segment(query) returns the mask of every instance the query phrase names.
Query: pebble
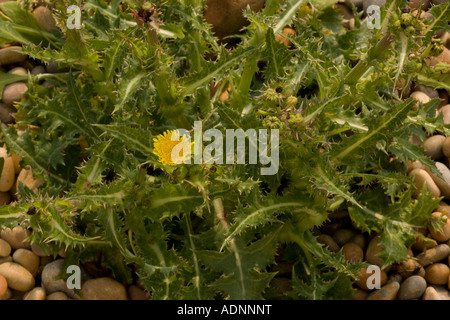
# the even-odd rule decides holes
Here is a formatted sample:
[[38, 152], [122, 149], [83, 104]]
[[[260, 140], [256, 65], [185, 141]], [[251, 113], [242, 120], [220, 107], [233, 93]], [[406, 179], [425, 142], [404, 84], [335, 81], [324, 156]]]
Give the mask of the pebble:
[[24, 295], [23, 300], [46, 300], [46, 294], [45, 290], [41, 287], [36, 287], [31, 290], [31, 291]]
[[128, 298], [129, 296], [130, 300], [148, 300], [151, 298], [151, 294], [135, 285], [132, 285], [127, 288]]
[[416, 239], [416, 242], [412, 245], [412, 249], [413, 249], [420, 252], [424, 251], [424, 249], [428, 249], [437, 246], [437, 244], [436, 240], [427, 237], [424, 242], [424, 240], [422, 237], [418, 236]]
[[419, 84], [415, 86], [413, 90], [415, 91], [419, 91], [425, 93], [428, 97], [432, 99], [439, 98], [439, 94], [437, 90], [432, 87], [423, 85], [424, 84]]
[[0, 66], [3, 65], [7, 65], [12, 64], [24, 62], [27, 57], [26, 55], [19, 52], [17, 51], [21, 49], [21, 47], [19, 46], [12, 46], [1, 49], [0, 50]]
[[450, 124], [450, 104], [447, 104], [443, 106], [437, 113], [439, 116], [439, 113], [442, 113], [443, 116], [443, 120], [444, 124]]
[[34, 67], [32, 71], [31, 72], [32, 75], [36, 75], [45, 73], [46, 71], [45, 67], [44, 67], [40, 65], [39, 65], [35, 67]]
[[397, 271], [399, 275], [400, 275], [405, 279], [413, 275], [416, 275], [425, 276], [425, 271], [421, 264], [415, 260], [413, 259], [408, 259], [408, 260], [400, 262], [397, 267]]
[[62, 279], [58, 279], [58, 277], [63, 270], [64, 264], [64, 259], [58, 259], [45, 265], [41, 274], [42, 285], [48, 294], [50, 294], [59, 291], [66, 293], [70, 297], [74, 299], [81, 299], [73, 290], [68, 288], [66, 282]]
[[51, 10], [46, 7], [42, 6], [40, 6], [33, 11], [34, 16], [38, 22], [42, 27], [42, 28], [48, 32], [51, 32], [52, 29], [56, 27], [56, 22], [52, 15], [52, 14]]
[[[362, 267], [364, 268], [361, 268], [357, 279], [354, 280], [354, 283], [360, 288], [364, 290], [369, 291], [370, 290], [367, 285], [368, 278], [372, 276], [374, 274], [370, 272], [367, 272], [367, 267]], [[381, 270], [380, 275], [380, 285], [382, 286], [386, 283], [388, 278], [386, 272], [383, 270]]]
[[354, 292], [353, 300], [364, 300], [368, 297], [369, 293], [369, 292], [366, 291], [359, 288], [356, 288]]
[[364, 257], [364, 253], [361, 247], [354, 243], [350, 242], [347, 242], [342, 248], [342, 253], [348, 262], [362, 262]]
[[356, 233], [356, 231], [351, 229], [339, 229], [334, 233], [333, 238], [338, 245], [341, 246], [342, 246], [351, 240], [352, 238]]
[[410, 94], [410, 97], [417, 101], [417, 104], [411, 109], [414, 111], [418, 110], [419, 106], [420, 108], [420, 103], [425, 104], [429, 102], [431, 100], [429, 96], [424, 93], [420, 91], [415, 91]]
[[442, 147], [446, 137], [442, 135], [434, 135], [425, 140], [424, 145], [424, 154], [429, 157], [436, 161], [442, 158], [443, 156]]
[[0, 120], [2, 123], [9, 124], [15, 121], [13, 114], [17, 112], [17, 109], [13, 106], [9, 106], [2, 103], [0, 103]]
[[379, 266], [380, 268], [382, 267], [384, 263], [384, 259], [381, 258], [377, 256], [383, 249], [382, 247], [378, 245], [379, 238], [380, 237], [376, 236], [369, 243], [366, 252], [366, 260], [369, 264], [373, 264]]
[[90, 279], [83, 283], [82, 288], [82, 295], [84, 300], [127, 300], [127, 292], [123, 284], [113, 279], [106, 277], [100, 277], [102, 278]]
[[428, 249], [424, 252], [421, 253], [416, 257], [418, 262], [424, 267], [425, 267], [433, 263], [435, 263], [447, 258], [450, 254], [450, 247], [446, 244], [440, 244], [435, 247]]
[[439, 63], [444, 62], [448, 64], [450, 64], [450, 51], [448, 48], [444, 47], [444, 51], [437, 57], [431, 57], [429, 62], [429, 66], [434, 66]]
[[407, 278], [400, 286], [397, 296], [398, 300], [408, 300], [419, 299], [424, 293], [426, 289], [427, 285], [426, 281], [423, 277], [416, 275]]
[[3, 230], [0, 232], [0, 236], [3, 240], [7, 241], [14, 250], [22, 248], [25, 249], [30, 249], [31, 245], [29, 241], [24, 239], [31, 235], [31, 231], [27, 230], [20, 226], [17, 226], [12, 229], [6, 228], [8, 229]]
[[450, 274], [450, 269], [446, 264], [440, 263], [436, 263], [429, 266], [425, 269], [426, 275], [425, 273], [425, 278], [428, 283], [438, 285], [445, 285], [448, 283], [448, 279]]
[[413, 10], [415, 10], [421, 8], [421, 10], [426, 11], [428, 8], [430, 4], [430, 0], [410, 0], [409, 3], [409, 7]]
[[20, 265], [16, 263], [12, 262], [7, 262], [0, 264], [0, 274], [6, 278], [9, 288], [22, 292], [27, 291], [33, 288], [35, 284], [35, 280], [29, 271]]
[[330, 251], [334, 252], [338, 252], [340, 249], [339, 245], [336, 242], [332, 237], [326, 234], [322, 234], [317, 237], [317, 241], [322, 244], [326, 246]]
[[70, 298], [63, 292], [55, 292], [48, 295], [46, 300], [70, 300]]
[[17, 82], [8, 85], [4, 88], [2, 97], [3, 103], [9, 106], [11, 106], [16, 102], [20, 101], [21, 100], [23, 95], [28, 89], [27, 85], [25, 83], [21, 82]]
[[17, 249], [14, 253], [12, 257], [14, 262], [15, 262], [21, 265], [27, 269], [33, 276], [36, 276], [38, 272], [40, 263], [40, 258], [34, 253], [30, 250], [26, 249]]
[[366, 246], [366, 238], [361, 234], [356, 234], [355, 237], [354, 235], [350, 241], [352, 243], [358, 244], [357, 245], [363, 250], [365, 250]]
[[421, 191], [423, 185], [425, 184], [428, 192], [432, 194], [433, 197], [437, 198], [441, 196], [440, 190], [429, 174], [423, 169], [415, 169], [408, 173], [408, 177], [414, 178], [414, 182], [415, 188], [413, 195], [416, 199], [418, 197]]
[[2, 239], [0, 239], [0, 257], [6, 257], [10, 255], [11, 251], [12, 250], [10, 245], [9, 244], [9, 243]]
[[[442, 147], [443, 154], [448, 158], [450, 158], [450, 136], [445, 139], [445, 140]], [[449, 111], [450, 113], [450, 109], [449, 107]]]
[[2, 300], [2, 297], [5, 295], [8, 288], [7, 280], [6, 279], [4, 276], [0, 275], [0, 300]]
[[432, 178], [433, 180], [439, 188], [442, 196], [446, 198], [450, 199], [450, 171], [448, 167], [444, 164], [440, 162], [436, 161], [435, 164], [436, 169], [441, 173], [444, 179], [439, 178], [436, 174], [432, 173], [428, 168], [424, 170], [426, 170]]
[[48, 255], [52, 253], [50, 252], [47, 254], [39, 245], [35, 244], [31, 244], [31, 249], [33, 253], [40, 257], [43, 257], [50, 256]]
[[380, 288], [369, 294], [369, 296], [365, 299], [368, 300], [394, 300], [398, 293], [401, 286], [399, 283], [394, 281], [395, 282], [392, 282], [388, 283]]
[[25, 68], [21, 67], [16, 67], [8, 71], [8, 74], [19, 75], [27, 75], [28, 73], [28, 72]]
[[450, 300], [450, 293], [445, 287], [432, 285], [428, 286], [422, 298], [422, 300]]
[[0, 148], [0, 157], [4, 159], [3, 167], [1, 172], [0, 179], [0, 192], [5, 192], [9, 191], [12, 187], [15, 181], [14, 164], [12, 158], [7, 155], [7, 150], [4, 148]]
[[17, 177], [17, 183], [15, 184], [14, 193], [17, 194], [18, 192], [18, 188], [19, 182], [21, 182], [26, 186], [35, 192], [37, 192], [39, 186], [43, 184], [43, 180], [41, 179], [34, 179], [32, 170], [30, 166], [25, 167], [27, 168], [22, 169]]
[[442, 214], [444, 213], [438, 212], [434, 212], [433, 211], [432, 216], [438, 218], [440, 217], [444, 219], [444, 223], [442, 227], [442, 231], [439, 231], [435, 229], [431, 226], [429, 227], [429, 231], [432, 238], [439, 242], [444, 242], [450, 239], [450, 220], [447, 215]]

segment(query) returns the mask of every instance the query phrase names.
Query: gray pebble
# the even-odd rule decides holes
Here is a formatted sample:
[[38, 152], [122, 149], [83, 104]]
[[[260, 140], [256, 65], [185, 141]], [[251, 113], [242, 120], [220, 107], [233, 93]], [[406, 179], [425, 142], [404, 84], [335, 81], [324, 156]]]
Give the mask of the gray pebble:
[[397, 297], [400, 300], [408, 300], [419, 299], [423, 295], [426, 289], [427, 285], [425, 278], [415, 275], [408, 278], [402, 283], [398, 292]]

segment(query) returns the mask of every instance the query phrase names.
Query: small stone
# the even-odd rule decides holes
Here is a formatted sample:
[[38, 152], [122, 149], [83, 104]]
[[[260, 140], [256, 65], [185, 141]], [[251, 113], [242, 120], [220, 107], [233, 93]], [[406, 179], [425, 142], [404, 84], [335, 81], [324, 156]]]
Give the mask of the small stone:
[[19, 52], [17, 51], [21, 49], [21, 47], [19, 46], [12, 46], [1, 49], [0, 50], [0, 66], [5, 65], [13, 64], [23, 62], [27, 57], [26, 55]]
[[394, 282], [398, 282], [400, 284], [402, 283], [403, 279], [401, 275], [397, 273], [395, 274], [390, 275], [387, 283]]
[[64, 259], [58, 259], [50, 263], [46, 264], [42, 272], [41, 277], [42, 285], [48, 294], [59, 291], [66, 293], [70, 297], [74, 299], [81, 299], [73, 290], [68, 288], [66, 282], [62, 279], [57, 279], [59, 275], [63, 272], [64, 263]]
[[436, 161], [435, 164], [436, 168], [442, 175], [444, 179], [439, 178], [436, 174], [432, 173], [428, 168], [424, 170], [426, 170], [432, 178], [433, 180], [439, 188], [442, 196], [443, 196], [448, 199], [450, 199], [450, 171], [448, 167], [444, 164], [440, 162]]
[[[438, 116], [441, 112], [442, 113], [443, 119], [444, 124], [450, 124], [450, 104], [445, 104], [438, 112], [437, 110], [437, 114]], [[446, 137], [449, 138], [450, 138], [450, 137]], [[449, 151], [448, 149], [446, 150]], [[448, 148], [448, 146], [446, 147]], [[444, 153], [445, 155], [445, 152]]]
[[398, 282], [390, 282], [385, 285], [379, 289], [375, 290], [374, 292], [370, 293], [366, 300], [394, 300], [401, 286]]
[[18, 155], [13, 153], [11, 156], [12, 159], [14, 164], [14, 170], [16, 175], [19, 174], [22, 168], [21, 169], [20, 162], [22, 161], [22, 157], [21, 157]]
[[330, 251], [334, 252], [338, 252], [340, 249], [339, 245], [338, 245], [332, 237], [326, 234], [322, 234], [317, 237], [317, 241], [322, 244], [330, 250]]
[[364, 255], [364, 253], [360, 246], [354, 243], [350, 242], [347, 242], [342, 248], [342, 253], [348, 262], [359, 262], [363, 261]]
[[36, 287], [34, 288], [24, 296], [23, 300], [46, 300], [46, 294], [45, 290], [41, 287]]
[[448, 266], [446, 264], [440, 263], [436, 263], [429, 266], [425, 269], [426, 275], [425, 273], [425, 278], [428, 283], [438, 285], [445, 285], [448, 283], [448, 279], [450, 274], [450, 270]]
[[51, 32], [52, 29], [56, 27], [56, 22], [52, 15], [52, 14], [51, 10], [46, 7], [42, 6], [40, 6], [33, 11], [34, 16], [38, 22], [42, 27], [42, 28], [48, 32]]
[[[373, 274], [373, 272], [368, 272], [367, 267], [362, 267], [364, 268], [361, 268], [357, 279], [354, 280], [354, 283], [360, 288], [364, 290], [369, 291], [368, 284], [368, 280]], [[383, 270], [381, 270], [380, 275], [380, 285], [382, 286], [386, 283], [388, 278], [386, 272]]]
[[375, 236], [369, 243], [367, 248], [365, 258], [366, 256], [366, 260], [369, 264], [373, 264], [379, 266], [380, 268], [382, 267], [384, 263], [384, 259], [380, 258], [378, 255], [383, 249], [382, 247], [378, 245], [379, 237]]
[[363, 250], [365, 250], [366, 246], [366, 239], [364, 235], [362, 234], [356, 234], [355, 237], [354, 235], [350, 241], [352, 243], [358, 244], [357, 245]]
[[428, 192], [432, 194], [432, 196], [436, 198], [440, 197], [440, 190], [432, 178], [427, 172], [426, 170], [422, 169], [414, 169], [407, 175], [410, 177], [414, 179], [414, 183], [415, 189], [413, 195], [416, 199], [418, 197], [421, 191], [423, 185], [425, 184], [426, 187]]
[[25, 68], [21, 67], [16, 67], [14, 68], [9, 71], [8, 70], [8, 74], [19, 75], [27, 75], [28, 73], [28, 72]]
[[42, 74], [46, 72], [45, 67], [44, 67], [40, 65], [39, 65], [35, 67], [34, 67], [31, 72], [32, 75], [35, 75]]
[[431, 285], [432, 286], [428, 286], [422, 298], [422, 300], [450, 300], [450, 293], [446, 288], [441, 286]]
[[410, 94], [410, 98], [411, 98], [417, 101], [417, 103], [415, 107], [413, 107], [413, 110], [417, 110], [420, 105], [420, 103], [425, 104], [431, 101], [431, 99], [428, 95], [423, 92], [419, 91], [415, 91]]
[[14, 114], [18, 111], [17, 110], [14, 106], [9, 106], [5, 104], [1, 103], [0, 104], [0, 120], [2, 123], [9, 124], [13, 123], [15, 120], [14, 116], [12, 115]]
[[42, 185], [44, 181], [41, 179], [37, 179], [37, 180], [33, 178], [33, 174], [32, 170], [30, 166], [25, 167], [27, 168], [22, 169], [17, 177], [17, 182], [14, 189], [14, 193], [18, 195], [18, 190], [19, 182], [21, 182], [26, 186], [35, 192], [39, 191], [38, 190], [38, 187]]
[[25, 83], [21, 82], [17, 82], [8, 85], [4, 88], [2, 97], [3, 103], [9, 106], [11, 106], [16, 102], [20, 101], [21, 100], [23, 95], [28, 89], [27, 85]]
[[[445, 140], [442, 147], [443, 154], [448, 158], [450, 158], [450, 136], [445, 139]], [[450, 123], [450, 105], [448, 105], [449, 107], [449, 125]]]
[[423, 85], [421, 84], [419, 84], [415, 86], [413, 90], [415, 91], [419, 91], [425, 93], [428, 97], [432, 99], [439, 98], [439, 94], [437, 90], [432, 87]]
[[6, 257], [10, 255], [11, 251], [12, 250], [10, 245], [9, 244], [9, 243], [2, 239], [0, 239], [0, 257]]
[[113, 279], [107, 277], [98, 278], [89, 280], [85, 282], [82, 286], [82, 295], [84, 300], [127, 300], [127, 292], [123, 284]]
[[25, 249], [17, 249], [12, 256], [14, 261], [15, 262], [21, 265], [27, 269], [33, 276], [37, 275], [40, 263], [40, 258], [36, 254], [29, 250]]
[[8, 288], [7, 280], [6, 279], [4, 276], [0, 275], [0, 300], [2, 300], [2, 297], [5, 295]]
[[334, 233], [333, 238], [338, 245], [341, 246], [342, 246], [351, 240], [352, 238], [356, 233], [357, 232], [351, 229], [339, 229]]
[[151, 298], [150, 294], [146, 291], [142, 289], [135, 285], [130, 285], [127, 290], [128, 296], [130, 299], [131, 300], [148, 300]]
[[14, 183], [15, 180], [14, 165], [12, 158], [13, 157], [8, 156], [7, 151], [4, 147], [0, 149], [0, 157], [4, 159], [3, 166], [0, 177], [0, 192], [5, 192], [9, 191], [12, 187]]
[[416, 239], [416, 242], [412, 245], [412, 249], [413, 249], [420, 252], [424, 251], [424, 249], [428, 249], [437, 246], [437, 242], [433, 239], [426, 237], [425, 240], [421, 237], [419, 235]]
[[441, 218], [444, 220], [444, 224], [442, 227], [442, 231], [439, 231], [431, 226], [429, 227], [429, 231], [432, 238], [439, 242], [444, 242], [450, 239], [450, 220], [447, 215], [442, 214], [444, 213], [438, 212], [433, 212], [431, 216], [437, 218]]
[[364, 300], [368, 297], [369, 293], [369, 292], [366, 291], [359, 288], [356, 288], [354, 293], [353, 300]]
[[425, 155], [430, 157], [431, 158], [436, 161], [442, 158], [443, 156], [442, 147], [446, 137], [442, 135], [434, 135], [425, 140], [424, 145], [424, 151]]
[[63, 292], [55, 292], [48, 295], [46, 300], [70, 300], [70, 298]]
[[31, 244], [31, 249], [33, 253], [40, 257], [45, 257], [50, 255], [51, 253], [52, 252], [46, 253], [39, 245], [35, 244]]
[[405, 279], [413, 275], [418, 275], [420, 274], [425, 275], [424, 269], [420, 263], [413, 259], [408, 259], [408, 260], [400, 262], [397, 267], [397, 271], [399, 275], [400, 275]]
[[408, 300], [419, 299], [424, 293], [426, 289], [427, 285], [427, 284], [424, 278], [416, 275], [415, 275], [408, 278], [402, 283], [398, 292], [397, 297], [400, 300]]
[[29, 241], [25, 239], [31, 235], [31, 231], [23, 228], [22, 226], [17, 226], [12, 229], [7, 229], [3, 230], [0, 232], [0, 236], [3, 240], [7, 241], [14, 250], [22, 248], [25, 249], [31, 249], [31, 245]]
[[425, 267], [433, 263], [439, 262], [447, 258], [450, 254], [450, 247], [446, 244], [440, 244], [435, 247], [428, 249], [424, 252], [421, 253], [416, 257], [418, 262], [424, 267]]
[[444, 62], [445, 63], [450, 64], [450, 51], [448, 48], [444, 47], [444, 51], [437, 57], [431, 57], [429, 62], [429, 66], [435, 66], [436, 64]]
[[16, 263], [12, 262], [6, 262], [0, 265], [0, 274], [7, 280], [8, 286], [12, 289], [23, 292], [29, 290], [34, 287], [35, 283], [35, 279], [34, 278], [29, 271], [20, 265]]
[[430, 4], [430, 0], [410, 0], [409, 3], [409, 8], [413, 9], [411, 10], [416, 10], [420, 8], [421, 8], [422, 11], [426, 11], [429, 8]]

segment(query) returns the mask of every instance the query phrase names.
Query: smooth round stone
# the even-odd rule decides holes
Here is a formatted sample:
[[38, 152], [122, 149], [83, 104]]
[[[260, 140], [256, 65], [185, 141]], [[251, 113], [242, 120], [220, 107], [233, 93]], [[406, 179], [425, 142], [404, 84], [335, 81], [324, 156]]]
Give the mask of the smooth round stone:
[[70, 298], [63, 292], [55, 292], [48, 295], [46, 300], [70, 300]]
[[359, 301], [364, 300], [368, 297], [369, 293], [369, 292], [366, 291], [359, 288], [356, 288], [354, 292], [353, 300], [357, 300]]
[[444, 287], [435, 285], [432, 285], [428, 286], [422, 298], [422, 300], [450, 300], [450, 292]]
[[423, 142], [417, 135], [413, 134], [411, 134], [409, 138], [409, 142], [419, 147], [423, 147]]
[[6, 257], [10, 255], [12, 249], [8, 242], [2, 239], [0, 239], [0, 257]]
[[417, 101], [417, 104], [411, 109], [414, 111], [418, 110], [420, 103], [425, 104], [432, 100], [430, 98], [430, 97], [424, 93], [420, 91], [415, 91], [411, 93], [410, 97]]
[[132, 285], [127, 288], [128, 298], [129, 296], [130, 300], [149, 300], [151, 296], [150, 295], [148, 292], [142, 289], [135, 285]]
[[14, 68], [9, 71], [8, 70], [8, 74], [19, 75], [27, 75], [28, 73], [28, 72], [25, 68], [21, 67], [16, 67]]
[[18, 82], [7, 85], [4, 89], [3, 92], [2, 99], [4, 103], [5, 104], [10, 106], [14, 104], [14, 102], [17, 102], [21, 100], [23, 95], [28, 89], [27, 85], [25, 83], [21, 82]]
[[17, 249], [14, 253], [12, 257], [14, 262], [15, 262], [21, 265], [27, 269], [33, 276], [37, 275], [40, 263], [40, 258], [36, 254], [31, 251], [27, 249]]
[[2, 123], [9, 124], [15, 121], [13, 114], [17, 112], [17, 109], [13, 106], [9, 106], [2, 103], [0, 103], [0, 120]]
[[2, 297], [5, 295], [8, 288], [7, 280], [6, 279], [4, 276], [0, 275], [0, 300], [2, 300]]
[[428, 249], [437, 246], [437, 244], [436, 240], [427, 237], [424, 242], [424, 240], [422, 237], [418, 236], [416, 239], [416, 242], [412, 245], [412, 249], [413, 249], [420, 252], [424, 251], [424, 249]]
[[113, 279], [106, 277], [91, 279], [86, 281], [82, 286], [82, 292], [83, 300], [127, 300], [127, 292], [123, 284]]
[[375, 290], [374, 292], [370, 293], [366, 300], [394, 300], [401, 286], [398, 282], [390, 282], [385, 285], [379, 289]]
[[415, 275], [406, 279], [400, 286], [397, 296], [398, 300], [408, 300], [419, 299], [424, 293], [426, 289], [427, 285], [425, 278]]
[[366, 246], [366, 238], [361, 234], [356, 234], [355, 237], [354, 235], [350, 241], [352, 243], [358, 244], [357, 245], [363, 250], [365, 250]]
[[378, 255], [383, 249], [382, 247], [378, 245], [379, 237], [375, 236], [369, 243], [367, 248], [365, 257], [367, 262], [367, 263], [376, 265], [380, 267], [381, 268], [382, 267], [384, 263], [384, 259], [380, 258]]
[[424, 276], [425, 272], [421, 264], [415, 260], [413, 259], [408, 259], [408, 260], [400, 262], [397, 267], [397, 271], [399, 275], [400, 275], [405, 279], [413, 275], [420, 275]]
[[42, 28], [48, 32], [51, 32], [52, 29], [56, 27], [56, 22], [52, 15], [52, 14], [51, 10], [46, 7], [42, 6], [40, 6], [33, 11], [34, 16], [38, 22], [42, 27]]
[[31, 244], [31, 249], [33, 253], [40, 257], [43, 257], [50, 256], [48, 255], [52, 253], [50, 252], [47, 254], [39, 245], [35, 244]]
[[414, 87], [414, 91], [419, 91], [424, 93], [432, 99], [439, 98], [439, 94], [437, 90], [432, 87], [427, 86], [420, 84], [419, 84]]
[[414, 191], [413, 195], [416, 199], [418, 197], [421, 191], [423, 185], [425, 184], [426, 187], [428, 192], [432, 194], [433, 197], [437, 198], [441, 196], [440, 190], [432, 178], [426, 171], [427, 170], [419, 169], [414, 169], [407, 175], [410, 177], [414, 179], [415, 190]]
[[66, 293], [70, 297], [74, 299], [81, 299], [73, 290], [68, 288], [66, 282], [62, 279], [58, 279], [59, 274], [63, 272], [64, 263], [64, 259], [59, 259], [45, 265], [41, 274], [42, 285], [48, 294], [50, 294], [59, 291]]
[[352, 262], [359, 262], [363, 261], [364, 255], [364, 253], [360, 246], [354, 243], [350, 242], [347, 242], [342, 248], [342, 253], [347, 261]]
[[436, 174], [432, 173], [430, 169], [425, 169], [439, 188], [442, 196], [443, 196], [448, 199], [450, 199], [450, 171], [448, 167], [444, 164], [436, 161], [435, 164], [436, 168], [442, 175], [444, 179], [439, 178]]
[[[445, 140], [442, 147], [443, 154], [448, 158], [450, 158], [450, 136], [445, 139]], [[450, 123], [450, 107], [449, 109], [449, 125]]]
[[0, 265], [0, 274], [6, 278], [9, 288], [22, 292], [27, 291], [33, 288], [35, 284], [35, 280], [29, 271], [20, 265], [16, 263], [12, 262], [6, 262]]
[[32, 71], [31, 72], [32, 75], [36, 75], [45, 73], [46, 71], [45, 67], [44, 67], [40, 65], [39, 65], [35, 67], [34, 67]]
[[14, 163], [12, 159], [12, 157], [8, 156], [7, 151], [5, 148], [0, 148], [0, 157], [4, 159], [3, 167], [0, 176], [0, 192], [5, 192], [9, 191], [12, 187], [15, 181]]
[[444, 124], [450, 124], [450, 104], [446, 104], [438, 111], [437, 112], [438, 116], [441, 112], [442, 113], [443, 119]]
[[351, 229], [339, 229], [334, 233], [333, 238], [338, 245], [341, 246], [342, 246], [351, 240], [352, 238], [356, 233], [357, 232]]
[[24, 295], [23, 300], [46, 300], [46, 294], [45, 290], [41, 287], [36, 287], [31, 290], [31, 291]]
[[3, 65], [7, 65], [12, 64], [24, 62], [27, 57], [26, 55], [19, 52], [17, 51], [21, 49], [21, 47], [19, 46], [12, 46], [1, 49], [0, 50], [0, 66]]
[[450, 64], [450, 51], [448, 48], [444, 47], [444, 51], [437, 57], [431, 57], [429, 62], [429, 66], [435, 66], [436, 64], [444, 62], [445, 63]]
[[[367, 272], [367, 267], [362, 267], [364, 268], [361, 268], [357, 279], [354, 280], [354, 283], [360, 288], [366, 291], [370, 290], [367, 285], [367, 283], [368, 279], [374, 274], [371, 272]], [[382, 286], [387, 283], [388, 278], [386, 272], [383, 270], [381, 270], [380, 275], [380, 285]]]
[[332, 237], [326, 234], [322, 234], [317, 237], [317, 241], [322, 244], [326, 246], [330, 251], [334, 252], [338, 252], [340, 249], [339, 245], [336, 242]]
[[433, 263], [435, 263], [447, 258], [450, 254], [450, 247], [446, 244], [440, 244], [435, 247], [428, 249], [424, 252], [421, 253], [416, 257], [418, 262], [424, 267], [425, 267]]
[[22, 248], [25, 249], [30, 249], [31, 245], [29, 241], [24, 239], [31, 235], [31, 231], [27, 230], [20, 226], [17, 226], [12, 229], [7, 229], [0, 231], [0, 235], [3, 240], [7, 241], [14, 250]]
[[450, 274], [450, 270], [448, 266], [446, 264], [440, 263], [436, 263], [426, 267], [425, 272], [426, 272], [425, 277], [426, 281], [431, 284], [440, 285], [445, 285], [448, 283], [448, 279]]
[[403, 279], [401, 275], [397, 273], [398, 274], [394, 274], [390, 275], [387, 283], [394, 282], [396, 282], [400, 284], [402, 283]]
[[429, 231], [432, 238], [439, 242], [444, 242], [450, 239], [450, 220], [447, 215], [444, 214], [440, 212], [434, 212], [433, 211], [432, 216], [437, 218], [441, 217], [445, 221], [443, 226], [442, 227], [442, 231], [439, 231], [431, 226], [429, 227]]
[[413, 9], [411, 10], [416, 10], [420, 8], [425, 11], [426, 10], [427, 10], [430, 4], [430, 0], [410, 0], [409, 3], [409, 8]]
[[442, 147], [446, 137], [442, 135], [434, 135], [425, 140], [424, 145], [424, 154], [429, 157], [436, 161], [442, 158], [443, 156]]

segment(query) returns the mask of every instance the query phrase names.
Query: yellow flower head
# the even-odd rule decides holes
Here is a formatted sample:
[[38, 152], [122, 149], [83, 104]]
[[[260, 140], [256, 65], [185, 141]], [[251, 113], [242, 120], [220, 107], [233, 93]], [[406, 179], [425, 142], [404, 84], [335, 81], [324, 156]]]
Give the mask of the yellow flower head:
[[[175, 165], [183, 163], [191, 157], [191, 147], [193, 143], [189, 143], [189, 141], [185, 135], [180, 138], [178, 130], [167, 130], [167, 131], [153, 139], [154, 145], [154, 154], [158, 156], [159, 162], [165, 165]], [[178, 146], [179, 153], [175, 152], [172, 156], [172, 151], [175, 146]], [[174, 141], [172, 141], [172, 136], [174, 136]]]

